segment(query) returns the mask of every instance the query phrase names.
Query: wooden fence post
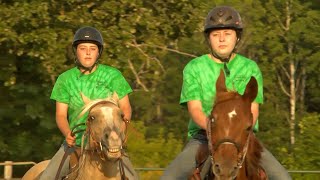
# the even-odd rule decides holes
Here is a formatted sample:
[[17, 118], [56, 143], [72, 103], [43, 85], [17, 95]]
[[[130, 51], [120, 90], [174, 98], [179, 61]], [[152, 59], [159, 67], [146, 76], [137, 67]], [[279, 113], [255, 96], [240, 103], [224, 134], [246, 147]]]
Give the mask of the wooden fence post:
[[4, 178], [5, 180], [9, 180], [12, 179], [12, 171], [13, 167], [12, 169], [13, 161], [5, 161], [4, 172]]

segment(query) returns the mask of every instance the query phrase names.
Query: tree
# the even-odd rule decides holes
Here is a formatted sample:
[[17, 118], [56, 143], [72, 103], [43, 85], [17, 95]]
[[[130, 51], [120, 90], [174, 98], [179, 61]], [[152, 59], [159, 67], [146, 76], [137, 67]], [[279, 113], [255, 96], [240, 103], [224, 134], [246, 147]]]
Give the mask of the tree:
[[[313, 26], [314, 22], [318, 20], [318, 11], [307, 10], [310, 4], [301, 4], [296, 1], [288, 0], [284, 2], [270, 1], [265, 4], [269, 14], [266, 19], [268, 24], [267, 28], [268, 34], [265, 45], [268, 50], [268, 57], [274, 57], [270, 61], [276, 73], [275, 77], [281, 90], [288, 98], [288, 109], [290, 113], [287, 116], [290, 129], [290, 141], [291, 145], [295, 144], [296, 117], [297, 109], [297, 101], [304, 105], [305, 87], [306, 89], [305, 82], [306, 73], [305, 69], [309, 66], [311, 62], [309, 58], [318, 51], [315, 49], [309, 49], [307, 44], [311, 44], [317, 46], [318, 42], [317, 39], [313, 40], [309, 39], [318, 27]], [[308, 34], [308, 38], [306, 38], [305, 34]]]
[[[286, 166], [301, 168], [304, 163], [300, 157], [305, 157], [300, 146], [306, 142], [301, 140], [313, 136], [311, 129], [319, 127], [306, 121], [316, 119], [315, 113], [320, 111], [319, 84], [320, 76], [315, 70], [320, 68], [319, 55], [320, 40], [319, 31], [319, 4], [317, 0], [308, 1], [296, 0], [277, 1], [269, 0], [254, 1], [250, 0], [223, 0], [211, 1], [195, 0], [191, 1], [179, 0], [160, 0], [150, 1], [144, 0], [92, 1], [83, 1], [67, 0], [62, 2], [53, 1], [23, 0], [14, 2], [0, 1], [0, 66], [0, 101], [0, 121], [3, 129], [0, 133], [1, 160], [36, 161], [50, 158], [60, 145], [63, 139], [54, 122], [54, 102], [50, 101], [50, 93], [56, 78], [62, 72], [74, 66], [74, 58], [71, 45], [74, 32], [81, 26], [93, 26], [102, 31], [105, 42], [105, 48], [100, 62], [119, 68], [135, 91], [130, 96], [133, 109], [133, 122], [138, 121], [134, 126], [139, 129], [138, 134], [142, 141], [129, 142], [128, 151], [139, 155], [133, 160], [140, 166], [151, 166], [164, 167], [179, 151], [186, 139], [187, 124], [189, 117], [187, 110], [179, 105], [180, 90], [182, 81], [182, 71], [186, 63], [196, 56], [209, 52], [202, 32], [204, 19], [210, 9], [217, 5], [230, 5], [236, 8], [241, 14], [245, 27], [238, 52], [256, 61], [261, 68], [264, 78], [265, 103], [261, 106], [259, 121], [261, 130], [257, 135]], [[155, 152], [154, 146], [160, 149], [158, 156], [147, 156], [143, 161], [138, 159], [145, 152]], [[311, 161], [317, 160], [318, 155], [311, 146], [309, 156], [316, 156]], [[309, 133], [301, 133], [302, 128], [301, 123], [310, 128]], [[167, 146], [167, 150], [161, 149], [159, 145]], [[288, 125], [291, 120], [291, 133]], [[146, 146], [147, 151], [140, 150]], [[20, 173], [26, 172], [24, 168]], [[165, 158], [160, 160], [160, 156]]]

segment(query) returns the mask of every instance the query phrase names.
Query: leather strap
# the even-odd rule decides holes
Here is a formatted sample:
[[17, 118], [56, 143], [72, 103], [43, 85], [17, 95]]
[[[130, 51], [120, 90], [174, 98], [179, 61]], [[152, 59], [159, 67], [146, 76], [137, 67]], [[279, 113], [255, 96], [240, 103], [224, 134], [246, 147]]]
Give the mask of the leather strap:
[[120, 158], [119, 161], [119, 166], [121, 178], [121, 180], [128, 180], [128, 179], [125, 174], [124, 166], [123, 163], [124, 165], [122, 158]]
[[55, 180], [59, 180], [59, 177], [63, 166], [67, 158], [74, 150], [74, 148], [68, 147], [66, 148], [68, 149], [66, 149], [61, 162], [58, 169], [57, 173], [55, 177]]

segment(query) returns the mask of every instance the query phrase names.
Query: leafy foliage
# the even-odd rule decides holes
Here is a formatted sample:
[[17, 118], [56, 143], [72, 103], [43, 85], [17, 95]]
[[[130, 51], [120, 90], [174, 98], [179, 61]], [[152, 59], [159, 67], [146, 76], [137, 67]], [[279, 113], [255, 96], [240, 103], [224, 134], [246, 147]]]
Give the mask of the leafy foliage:
[[[320, 169], [318, 148], [315, 144], [318, 138], [320, 102], [319, 95], [320, 74], [315, 71], [320, 68], [319, 53], [320, 41], [319, 28], [320, 7], [316, 0], [306, 2], [298, 0], [287, 1], [261, 0], [220, 0], [214, 1], [192, 0], [159, 0], [149, 1], [145, 0], [91, 1], [66, 0], [62, 2], [56, 1], [20, 0], [22, 1], [0, 1], [0, 87], [0, 122], [2, 126], [0, 133], [0, 161], [10, 160], [17, 161], [39, 161], [52, 157], [60, 145], [63, 138], [55, 123], [54, 111], [55, 105], [49, 98], [54, 82], [60, 73], [73, 66], [73, 55], [71, 44], [74, 32], [81, 26], [93, 26], [102, 31], [104, 39], [104, 51], [100, 62], [119, 68], [134, 90], [130, 97], [133, 110], [133, 124], [129, 132], [128, 153], [136, 167], [165, 167], [182, 148], [186, 140], [186, 132], [189, 116], [185, 107], [179, 105], [183, 68], [192, 58], [208, 51], [202, 32], [204, 18], [212, 7], [219, 5], [230, 5], [239, 10], [245, 25], [241, 43], [238, 48], [238, 52], [256, 61], [261, 68], [264, 78], [264, 90], [265, 100], [260, 110], [260, 131], [257, 135], [273, 154], [289, 169]], [[281, 67], [288, 68], [288, 60], [293, 60], [296, 67], [296, 80], [304, 80], [297, 84], [296, 132], [296, 144], [290, 146], [290, 139], [288, 119], [289, 99], [280, 88], [278, 78], [286, 79], [286, 75]], [[282, 27], [286, 22], [285, 6], [290, 1], [291, 14], [290, 29], [286, 30]], [[146, 179], [158, 178], [161, 172], [148, 172], [141, 175]], [[28, 167], [15, 168], [15, 176], [21, 176]], [[293, 47], [291, 54], [287, 50], [291, 43]], [[284, 84], [287, 89], [290, 82], [284, 80]], [[298, 178], [309, 178], [309, 176], [298, 176]]]

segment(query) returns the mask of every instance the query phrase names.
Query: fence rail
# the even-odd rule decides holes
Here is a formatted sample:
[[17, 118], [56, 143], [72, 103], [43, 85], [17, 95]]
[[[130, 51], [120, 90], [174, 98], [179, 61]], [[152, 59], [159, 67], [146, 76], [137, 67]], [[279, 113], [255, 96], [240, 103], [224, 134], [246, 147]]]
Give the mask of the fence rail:
[[4, 179], [7, 180], [12, 179], [13, 169], [13, 165], [35, 165], [36, 163], [31, 161], [25, 162], [19, 162], [7, 161], [3, 162], [5, 163], [0, 163], [0, 166], [4, 166]]
[[[6, 161], [2, 163], [0, 163], [0, 166], [4, 166], [4, 180], [13, 180], [12, 176], [13, 174], [13, 166], [16, 165], [35, 165], [36, 163], [31, 161], [23, 162], [16, 162], [10, 161]], [[320, 174], [320, 170], [289, 170], [287, 171], [291, 174]], [[164, 171], [164, 168], [149, 168], [144, 167], [140, 168], [135, 168], [135, 170], [139, 172], [152, 171]]]

